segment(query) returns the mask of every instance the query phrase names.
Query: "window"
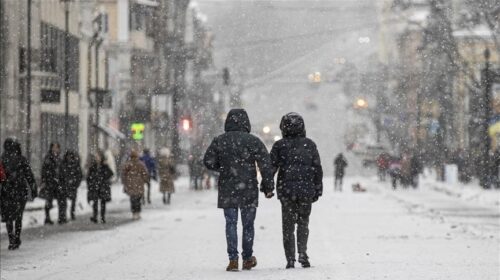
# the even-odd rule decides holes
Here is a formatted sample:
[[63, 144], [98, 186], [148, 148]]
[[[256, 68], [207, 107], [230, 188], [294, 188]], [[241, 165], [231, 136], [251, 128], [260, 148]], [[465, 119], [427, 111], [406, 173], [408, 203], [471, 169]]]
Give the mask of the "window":
[[58, 90], [42, 90], [41, 93], [41, 102], [46, 103], [59, 103], [60, 101], [60, 91]]
[[27, 57], [27, 53], [26, 48], [22, 47], [20, 47], [19, 50], [19, 72], [21, 73], [25, 72], [27, 67], [27, 63], [26, 59]]

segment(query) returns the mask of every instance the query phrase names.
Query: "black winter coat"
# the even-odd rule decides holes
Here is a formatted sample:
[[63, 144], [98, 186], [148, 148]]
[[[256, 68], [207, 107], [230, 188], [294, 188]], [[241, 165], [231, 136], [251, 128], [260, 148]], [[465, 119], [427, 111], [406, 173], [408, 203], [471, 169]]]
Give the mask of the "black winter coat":
[[4, 145], [5, 151], [1, 158], [1, 161], [4, 167], [6, 175], [6, 180], [0, 185], [0, 209], [2, 221], [11, 221], [21, 218], [24, 210], [25, 205], [29, 198], [30, 194], [32, 199], [37, 196], [37, 189], [35, 180], [30, 166], [26, 158], [21, 155], [21, 149], [20, 144], [9, 138]]
[[62, 187], [64, 197], [71, 199], [75, 199], [77, 195], [77, 190], [81, 183], [83, 176], [81, 167], [79, 161], [76, 159], [73, 160], [64, 158], [61, 164], [60, 175], [60, 180]]
[[65, 198], [65, 193], [61, 184], [60, 179], [60, 158], [55, 156], [50, 151], [44, 159], [42, 167], [42, 171], [41, 178], [43, 186], [42, 194], [42, 198], [47, 199], [45, 200], [61, 199]]
[[345, 174], [345, 169], [348, 165], [347, 160], [344, 158], [345, 157], [340, 155], [336, 157], [334, 161], [335, 171], [335, 176], [339, 177], [343, 177]]
[[306, 137], [304, 122], [301, 116], [295, 113], [289, 113], [283, 117], [280, 126], [282, 132], [283, 138], [274, 144], [271, 151], [271, 159], [274, 173], [278, 172], [277, 187], [278, 200], [290, 200], [311, 203], [317, 201], [322, 194], [323, 188], [322, 180], [323, 174], [320, 158], [316, 145], [312, 140]]
[[219, 172], [218, 187], [219, 187], [218, 200], [218, 208], [235, 208], [258, 207], [258, 195], [257, 164], [262, 176], [261, 186], [260, 190], [265, 193], [273, 192], [274, 188], [274, 183], [271, 164], [269, 154], [265, 146], [260, 139], [250, 133], [251, 127], [249, 119], [245, 110], [241, 109], [232, 109], [228, 114], [225, 124], [225, 133], [215, 138], [210, 145], [207, 150], [204, 157], [204, 164], [208, 169]]
[[88, 189], [87, 198], [88, 202], [100, 199], [107, 202], [111, 201], [111, 183], [110, 181], [113, 176], [113, 172], [112, 171], [107, 164], [103, 164], [99, 165], [94, 163], [89, 169], [87, 177], [87, 185]]

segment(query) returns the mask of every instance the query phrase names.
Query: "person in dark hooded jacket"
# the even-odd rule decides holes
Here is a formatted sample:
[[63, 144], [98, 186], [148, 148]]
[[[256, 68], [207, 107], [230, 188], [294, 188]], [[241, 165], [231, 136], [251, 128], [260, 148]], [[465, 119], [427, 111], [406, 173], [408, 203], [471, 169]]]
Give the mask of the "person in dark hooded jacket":
[[67, 222], [66, 217], [67, 202], [60, 180], [60, 147], [59, 143], [55, 142], [50, 144], [49, 150], [44, 159], [41, 177], [43, 188], [41, 191], [41, 197], [46, 200], [45, 211], [45, 224], [53, 225], [53, 223], [50, 217], [50, 211], [53, 207], [53, 200], [56, 199], [58, 204], [59, 218], [59, 223], [63, 224]]
[[20, 234], [21, 236], [23, 214], [26, 203], [37, 195], [36, 183], [30, 166], [26, 158], [22, 156], [20, 143], [8, 137], [4, 143], [4, 152], [1, 157], [1, 162], [4, 168], [5, 176], [5, 180], [1, 183], [0, 194], [0, 209], [2, 221], [6, 223], [6, 227], [9, 239], [9, 250], [13, 250], [18, 249], [21, 244]]
[[243, 109], [233, 109], [228, 113], [225, 125], [225, 133], [213, 139], [204, 156], [204, 163], [208, 169], [219, 172], [218, 187], [218, 208], [223, 208], [226, 221], [226, 233], [227, 249], [230, 261], [226, 271], [233, 271], [238, 270], [237, 226], [238, 216], [238, 209], [240, 209], [243, 228], [243, 270], [249, 270], [257, 264], [253, 255], [254, 223], [258, 201], [257, 163], [262, 176], [261, 191], [269, 198], [273, 197], [274, 184], [272, 168], [268, 151], [260, 139], [250, 134], [251, 127], [247, 112]]
[[80, 158], [77, 152], [72, 150], [68, 150], [65, 154], [62, 161], [60, 173], [61, 178], [61, 182], [62, 188], [65, 192], [64, 197], [66, 197], [71, 201], [70, 214], [71, 219], [75, 221], [75, 210], [76, 206], [77, 192], [82, 180], [83, 175], [80, 163]]
[[87, 186], [88, 190], [87, 195], [87, 202], [92, 202], [93, 214], [90, 219], [92, 223], [97, 223], [98, 209], [100, 203], [101, 208], [101, 222], [106, 223], [105, 215], [106, 213], [106, 203], [111, 201], [111, 178], [113, 177], [113, 173], [109, 166], [107, 165], [105, 156], [102, 151], [97, 151], [92, 157], [90, 166], [87, 173]]
[[282, 208], [282, 220], [283, 242], [287, 264], [286, 268], [293, 268], [295, 261], [295, 224], [297, 224], [297, 245], [299, 256], [298, 261], [305, 267], [310, 267], [307, 251], [307, 245], [309, 232], [308, 225], [313, 202], [317, 201], [322, 194], [323, 188], [322, 182], [323, 174], [320, 158], [316, 145], [312, 140], [306, 137], [306, 132], [303, 118], [299, 114], [291, 112], [282, 117], [280, 125], [283, 138], [274, 143], [271, 152], [271, 159], [274, 173], [278, 172], [277, 187], [277, 192]]

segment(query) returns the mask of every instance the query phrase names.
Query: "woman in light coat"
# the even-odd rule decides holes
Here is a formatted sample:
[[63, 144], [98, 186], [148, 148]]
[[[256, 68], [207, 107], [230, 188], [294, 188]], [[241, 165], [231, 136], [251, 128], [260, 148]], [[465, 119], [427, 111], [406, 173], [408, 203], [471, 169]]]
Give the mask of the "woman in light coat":
[[163, 195], [163, 200], [164, 204], [170, 204], [171, 198], [171, 194], [175, 192], [174, 182], [176, 173], [175, 165], [169, 149], [167, 148], [162, 148], [160, 151], [160, 156], [158, 160], [158, 167], [160, 182], [160, 191]]

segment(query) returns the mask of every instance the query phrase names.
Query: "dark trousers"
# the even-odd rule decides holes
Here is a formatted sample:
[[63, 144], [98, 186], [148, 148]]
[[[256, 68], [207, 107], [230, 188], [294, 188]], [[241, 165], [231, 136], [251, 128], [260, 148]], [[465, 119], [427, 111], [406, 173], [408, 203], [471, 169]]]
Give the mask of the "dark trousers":
[[141, 198], [142, 200], [143, 196], [130, 196], [131, 208], [132, 213], [140, 213], [141, 211]]
[[65, 198], [61, 198], [57, 200], [58, 206], [58, 214], [59, 222], [66, 222], [67, 218], [67, 199]]
[[[58, 218], [59, 222], [65, 222], [67, 218], [66, 216], [67, 206], [67, 202], [66, 198], [59, 198], [57, 199], [58, 209]], [[51, 220], [50, 215], [50, 211], [53, 207], [53, 200], [46, 200], [45, 208], [45, 212], [46, 220]]]
[[20, 202], [22, 203], [21, 208], [20, 215], [13, 220], [10, 220], [6, 221], [6, 227], [8, 235], [9, 240], [9, 244], [15, 244], [20, 243], [20, 237], [22, 229], [22, 224], [24, 208], [26, 203], [24, 202], [25, 203]]
[[[253, 254], [254, 228], [254, 222], [256, 215], [256, 207], [251, 207], [247, 208], [240, 208], [243, 228], [242, 244], [243, 250], [242, 254], [243, 260], [247, 260], [251, 258]], [[224, 210], [224, 214], [226, 222], [226, 230], [227, 252], [230, 260], [238, 260], [238, 238], [237, 234], [238, 212], [238, 208], [228, 208]]]
[[163, 195], [163, 202], [166, 204], [170, 204], [171, 200], [171, 193], [168, 193], [164, 192]]
[[75, 217], [76, 203], [76, 195], [75, 197], [70, 199], [71, 201], [70, 212], [71, 218], [74, 218]]
[[309, 231], [308, 227], [309, 221], [309, 217], [311, 213], [312, 205], [311, 203], [303, 203], [295, 201], [285, 200], [281, 200], [282, 210], [282, 221], [283, 243], [287, 261], [295, 260], [295, 224], [297, 224], [297, 246], [299, 254], [307, 254], [307, 246]]
[[342, 191], [343, 179], [343, 175], [340, 175], [336, 174], [335, 177], [334, 186], [335, 188], [333, 189], [337, 190], [337, 189], [341, 191]]
[[100, 201], [101, 209], [101, 220], [105, 221], [106, 205], [106, 201], [102, 200], [96, 200], [98, 199], [94, 200], [93, 201], [93, 219], [96, 220], [97, 220], [98, 212], [99, 201]]
[[147, 197], [147, 203], [151, 204], [151, 181], [149, 180], [146, 185], [146, 193], [147, 194], [141, 197], [142, 201], [142, 203], [145, 204], [146, 202], [146, 195]]

